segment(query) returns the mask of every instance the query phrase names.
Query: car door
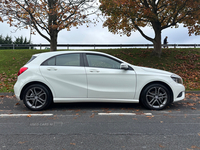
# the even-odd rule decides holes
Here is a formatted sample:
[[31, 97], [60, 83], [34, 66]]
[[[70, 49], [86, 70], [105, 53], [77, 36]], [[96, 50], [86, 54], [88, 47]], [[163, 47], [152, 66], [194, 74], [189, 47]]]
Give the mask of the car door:
[[74, 54], [64, 54], [55, 56], [47, 60], [40, 66], [40, 70], [43, 76], [51, 86], [55, 92], [56, 98], [86, 98], [87, 96], [87, 82], [85, 69], [82, 63], [81, 58], [81, 54], [77, 53], [72, 53]]
[[88, 82], [88, 98], [94, 98], [115, 99], [132, 99], [134, 98], [136, 83], [136, 78], [135, 71], [130, 67], [128, 70], [120, 69], [121, 62], [110, 57], [106, 55], [96, 54], [91, 54], [87, 53], [85, 57], [87, 65], [86, 67], [86, 71]]

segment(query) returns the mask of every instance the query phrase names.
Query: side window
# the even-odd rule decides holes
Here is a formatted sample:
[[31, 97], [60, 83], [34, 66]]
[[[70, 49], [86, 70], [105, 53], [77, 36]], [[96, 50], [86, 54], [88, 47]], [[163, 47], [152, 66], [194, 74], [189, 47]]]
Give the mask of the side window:
[[47, 66], [55, 66], [55, 61], [56, 59], [55, 58], [57, 57], [53, 57], [49, 59], [42, 63], [42, 65]]
[[56, 66], [80, 66], [80, 54], [63, 54], [65, 55], [60, 55], [56, 56]]
[[64, 55], [59, 55], [51, 58], [47, 60], [43, 63], [42, 64], [42, 65], [49, 66], [80, 66], [80, 54], [62, 54]]
[[116, 69], [120, 69], [120, 64], [122, 64], [118, 61], [108, 57], [101, 55], [90, 54], [86, 54], [86, 55], [88, 62], [89, 67], [94, 67], [107, 68]]

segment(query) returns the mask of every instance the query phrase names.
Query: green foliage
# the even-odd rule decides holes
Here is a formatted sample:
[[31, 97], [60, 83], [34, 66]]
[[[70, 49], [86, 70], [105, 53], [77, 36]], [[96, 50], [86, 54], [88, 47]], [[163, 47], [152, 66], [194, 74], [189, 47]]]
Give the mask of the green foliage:
[[[24, 39], [21, 35], [21, 37], [17, 37], [17, 39], [15, 36], [15, 42], [14, 40], [13, 44], [29, 44], [31, 43], [27, 40], [26, 36]], [[30, 47], [16, 47], [16, 49], [27, 49]]]
[[[23, 36], [17, 37], [16, 36], [14, 41], [13, 41], [11, 36], [8, 36], [8, 35], [5, 37], [4, 38], [1, 34], [0, 37], [0, 44], [30, 44], [30, 40], [29, 42], [26, 37], [24, 39]], [[17, 47], [14, 49], [29, 49], [28, 45], [27, 47]], [[0, 49], [11, 49], [14, 47], [0, 47]]]

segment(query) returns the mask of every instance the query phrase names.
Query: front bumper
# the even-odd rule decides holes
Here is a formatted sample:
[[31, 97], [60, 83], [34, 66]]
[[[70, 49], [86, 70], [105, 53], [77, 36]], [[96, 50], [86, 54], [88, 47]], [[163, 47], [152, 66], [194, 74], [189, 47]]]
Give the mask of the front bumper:
[[176, 102], [184, 99], [185, 97], [185, 89], [184, 85], [180, 84], [175, 83], [177, 84], [176, 85], [173, 89], [174, 95], [174, 101], [172, 102]]

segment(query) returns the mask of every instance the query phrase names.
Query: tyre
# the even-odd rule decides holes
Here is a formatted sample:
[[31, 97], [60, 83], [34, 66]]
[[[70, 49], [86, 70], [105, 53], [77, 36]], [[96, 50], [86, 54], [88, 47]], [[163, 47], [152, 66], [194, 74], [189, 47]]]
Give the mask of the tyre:
[[48, 107], [49, 107], [52, 102], [52, 97], [51, 93], [48, 88], [47, 89], [44, 85], [38, 84], [34, 84], [29, 86], [25, 89], [25, 90], [23, 94], [23, 101], [26, 107], [31, 110], [36, 111], [38, 111], [46, 109]]
[[146, 87], [145, 88], [142, 92], [141, 97], [141, 101], [144, 106], [149, 109], [155, 110], [159, 110], [163, 109], [169, 104], [171, 100], [171, 96], [169, 91], [164, 85], [157, 83], [155, 84], [151, 84]]

